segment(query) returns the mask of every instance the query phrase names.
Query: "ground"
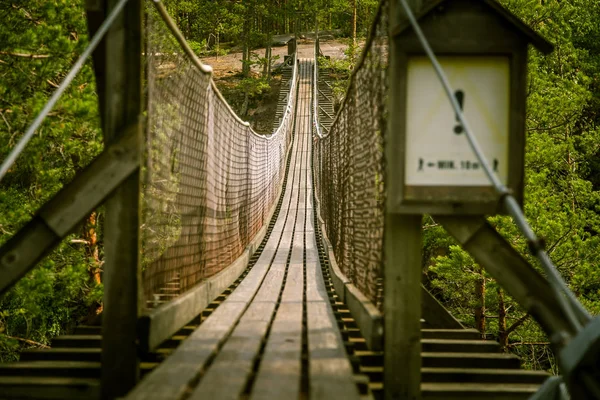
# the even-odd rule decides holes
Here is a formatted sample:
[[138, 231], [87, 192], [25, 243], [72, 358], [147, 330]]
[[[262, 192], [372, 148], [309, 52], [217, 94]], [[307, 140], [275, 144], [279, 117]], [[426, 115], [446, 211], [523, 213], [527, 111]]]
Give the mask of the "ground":
[[[202, 62], [213, 67], [215, 82], [234, 110], [240, 114], [244, 100], [243, 92], [237, 88], [241, 81], [242, 52], [233, 52], [224, 56], [202, 58]], [[256, 132], [266, 134], [271, 133], [276, 112], [281, 80], [281, 75], [274, 75], [271, 80], [271, 90], [259, 95], [249, 103], [247, 115], [241, 117], [249, 121]], [[335, 40], [321, 40], [321, 50], [324, 55], [339, 59], [345, 57], [344, 52], [348, 46], [342, 42]], [[298, 47], [299, 58], [312, 58], [314, 54], [314, 41], [308, 40], [299, 40]], [[272, 47], [272, 56], [280, 56], [275, 63], [275, 67], [281, 63], [288, 50], [287, 46]], [[252, 50], [259, 55], [264, 56], [265, 48]], [[261, 70], [257, 67], [251, 73], [258, 78]]]

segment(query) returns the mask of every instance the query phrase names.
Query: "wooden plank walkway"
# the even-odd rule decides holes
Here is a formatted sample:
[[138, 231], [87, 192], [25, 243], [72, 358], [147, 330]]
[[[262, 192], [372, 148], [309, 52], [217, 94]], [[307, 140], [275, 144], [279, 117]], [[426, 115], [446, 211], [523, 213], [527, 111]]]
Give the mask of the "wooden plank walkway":
[[237, 399], [243, 396], [255, 400], [278, 398], [295, 399], [360, 399], [359, 393], [341, 335], [328, 298], [319, 262], [315, 232], [313, 226], [313, 202], [311, 166], [312, 136], [311, 94], [313, 60], [300, 60], [300, 76], [293, 145], [283, 202], [276, 222], [260, 258], [236, 290], [178, 347], [176, 351], [142, 381], [126, 398], [132, 400], [155, 400], [178, 399], [185, 395], [192, 399]]

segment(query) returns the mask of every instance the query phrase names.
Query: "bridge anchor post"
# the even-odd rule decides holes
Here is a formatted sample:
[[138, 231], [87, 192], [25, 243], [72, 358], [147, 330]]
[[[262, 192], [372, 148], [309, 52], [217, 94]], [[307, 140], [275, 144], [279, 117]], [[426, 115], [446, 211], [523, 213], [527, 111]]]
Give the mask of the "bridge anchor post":
[[[104, 229], [105, 260], [103, 277], [104, 289], [104, 306], [102, 318], [101, 395], [102, 400], [110, 400], [126, 395], [136, 384], [139, 379], [137, 324], [141, 312], [140, 287], [141, 278], [139, 229], [140, 225], [140, 198], [141, 128], [140, 118], [142, 110], [142, 0], [129, 0], [107, 34], [103, 43], [94, 53], [94, 64], [98, 90], [105, 146], [107, 147], [128, 133], [137, 136], [136, 150], [139, 167], [113, 193], [105, 202], [106, 214]], [[120, 0], [106, 0], [88, 2], [88, 21], [92, 30], [118, 4]], [[125, 127], [134, 127], [134, 133]]]
[[[422, 215], [417, 211], [413, 214], [399, 214], [394, 208], [393, 202], [387, 201], [386, 206], [384, 250], [384, 396], [385, 400], [421, 400], [421, 280], [422, 234], [421, 227]], [[403, 147], [399, 132], [404, 119], [403, 95], [406, 83], [400, 73], [401, 49], [392, 34], [393, 30], [401, 20], [400, 5], [398, 0], [390, 0], [389, 7], [390, 34], [389, 49], [389, 110], [388, 127], [385, 139], [385, 155], [387, 160], [399, 160], [398, 153]], [[386, 164], [386, 187], [388, 191], [388, 199], [394, 199], [400, 188], [398, 182], [398, 170], [395, 162], [389, 161]], [[411, 7], [416, 11], [420, 6], [420, 0], [411, 0]]]

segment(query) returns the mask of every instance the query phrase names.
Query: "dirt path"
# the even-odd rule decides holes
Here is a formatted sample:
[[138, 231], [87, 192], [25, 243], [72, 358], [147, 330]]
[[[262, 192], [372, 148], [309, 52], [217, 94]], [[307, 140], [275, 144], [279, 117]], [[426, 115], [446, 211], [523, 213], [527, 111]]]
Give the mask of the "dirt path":
[[[207, 57], [200, 59], [206, 64], [212, 66], [217, 77], [223, 77], [231, 74], [235, 74], [241, 71], [242, 52], [237, 52], [228, 54], [224, 56], [214, 57]], [[344, 52], [348, 45], [334, 39], [330, 41], [321, 41], [321, 50], [325, 55], [335, 59], [340, 59], [345, 57]], [[298, 53], [300, 58], [312, 58], [314, 54], [314, 42], [307, 40], [300, 40], [298, 46]], [[284, 55], [287, 55], [287, 46], [272, 47], [272, 56], [279, 55], [280, 57], [277, 63], [283, 62]], [[252, 50], [261, 56], [264, 56], [265, 48]], [[254, 70], [259, 73], [259, 68], [255, 66]]]

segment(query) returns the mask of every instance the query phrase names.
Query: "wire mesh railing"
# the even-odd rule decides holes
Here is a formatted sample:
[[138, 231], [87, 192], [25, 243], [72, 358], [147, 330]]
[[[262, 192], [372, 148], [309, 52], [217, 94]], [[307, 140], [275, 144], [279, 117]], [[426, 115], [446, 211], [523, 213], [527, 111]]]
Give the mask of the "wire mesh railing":
[[154, 2], [147, 10], [147, 45], [145, 58], [147, 102], [146, 150], [142, 174], [142, 260], [144, 297], [147, 301], [169, 282], [179, 278], [181, 292], [230, 265], [244, 250], [263, 225], [277, 199], [278, 190], [284, 174], [286, 151], [290, 142], [297, 76], [297, 63], [295, 62], [286, 111], [278, 129], [270, 135], [258, 135], [233, 112], [216, 87], [212, 79], [210, 67], [204, 66], [192, 52], [160, 2]]
[[[342, 104], [327, 134], [319, 126], [317, 103], [313, 106], [316, 141], [314, 147], [315, 187], [326, 229], [326, 233], [332, 245], [336, 259], [341, 270], [373, 303], [381, 307], [382, 301], [378, 294], [382, 273], [385, 194], [384, 181], [384, 156], [383, 145], [386, 122], [387, 71], [388, 59], [388, 34], [387, 1], [383, 0], [380, 4], [363, 52], [350, 78], [350, 82]], [[317, 102], [318, 92], [317, 73], [315, 77], [313, 97]]]

